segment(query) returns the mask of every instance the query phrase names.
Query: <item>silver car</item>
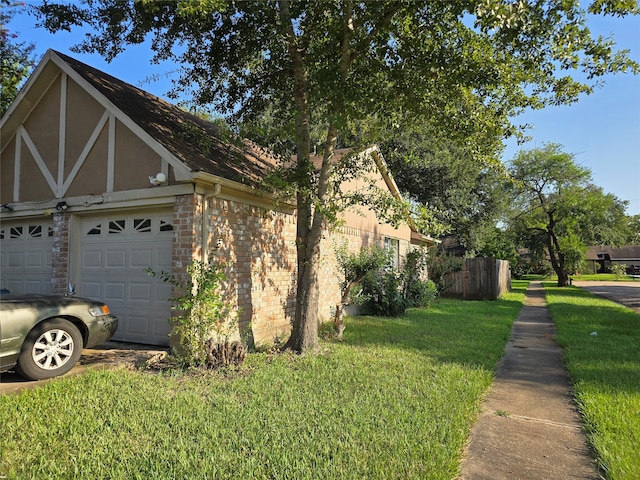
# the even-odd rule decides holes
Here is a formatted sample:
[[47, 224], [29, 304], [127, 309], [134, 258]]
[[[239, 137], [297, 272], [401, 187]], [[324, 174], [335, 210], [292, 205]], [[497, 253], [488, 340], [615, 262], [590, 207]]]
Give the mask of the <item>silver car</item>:
[[15, 368], [16, 372], [27, 379], [39, 380], [61, 375], [69, 371], [77, 362], [81, 354], [82, 349], [94, 346], [109, 340], [115, 333], [118, 323], [117, 317], [111, 315], [108, 307], [104, 303], [84, 298], [67, 296], [24, 294], [1, 294], [0, 299], [0, 372]]

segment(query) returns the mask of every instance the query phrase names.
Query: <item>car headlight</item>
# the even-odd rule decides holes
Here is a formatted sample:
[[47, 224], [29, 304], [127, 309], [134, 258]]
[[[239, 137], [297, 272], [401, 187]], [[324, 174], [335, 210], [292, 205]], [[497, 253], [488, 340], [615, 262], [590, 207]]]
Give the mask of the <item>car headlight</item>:
[[101, 305], [103, 306], [97, 306], [89, 308], [89, 312], [92, 316], [96, 317], [110, 314], [109, 306], [105, 305]]

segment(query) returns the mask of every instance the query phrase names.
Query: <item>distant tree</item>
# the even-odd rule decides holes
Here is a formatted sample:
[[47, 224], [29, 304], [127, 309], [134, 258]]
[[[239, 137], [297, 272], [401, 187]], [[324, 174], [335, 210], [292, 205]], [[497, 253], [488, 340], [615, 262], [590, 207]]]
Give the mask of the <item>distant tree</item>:
[[487, 136], [480, 142], [475, 142], [471, 145], [444, 135], [431, 125], [416, 124], [405, 128], [386, 132], [379, 144], [395, 180], [402, 192], [410, 198], [423, 204], [432, 211], [434, 216], [446, 229], [446, 233], [453, 235], [468, 254], [482, 249], [487, 241], [491, 241], [496, 223], [505, 211], [508, 201], [504, 185], [507, 181], [502, 164], [497, 161], [502, 145], [502, 137], [498, 135]]
[[[570, 103], [593, 89], [593, 80], [605, 74], [639, 68], [624, 52], [616, 52], [608, 39], [592, 38], [587, 25], [587, 14], [625, 15], [639, 11], [634, 1], [593, 0], [586, 10], [574, 1], [536, 1], [484, 0], [480, 2], [453, 0], [424, 1], [388, 0], [292, 1], [182, 0], [178, 1], [86, 0], [78, 4], [46, 2], [36, 7], [46, 28], [53, 32], [87, 24], [96, 30], [79, 46], [79, 51], [98, 52], [111, 60], [129, 45], [149, 40], [157, 61], [174, 60], [181, 64], [177, 90], [193, 93], [194, 102], [203, 105], [212, 104], [222, 113], [232, 113], [236, 119], [251, 120], [269, 109], [279, 127], [294, 139], [296, 162], [293, 173], [285, 177], [297, 201], [297, 256], [296, 308], [288, 347], [299, 352], [317, 348], [318, 337], [320, 244], [325, 224], [336, 219], [336, 204], [343, 164], [334, 153], [340, 134], [353, 122], [373, 117], [406, 126], [425, 119], [447, 135], [473, 147], [487, 137], [513, 135], [517, 130], [508, 119], [525, 108]], [[313, 124], [322, 128], [322, 163], [318, 172], [310, 161]], [[579, 70], [587, 80], [579, 81], [567, 74]]]
[[573, 155], [563, 152], [561, 146], [547, 143], [544, 147], [518, 153], [511, 163], [510, 171], [516, 185], [515, 199], [510, 221], [511, 228], [530, 250], [540, 252], [542, 245], [558, 278], [558, 286], [567, 286], [569, 274], [574, 272], [582, 262], [587, 245], [604, 244], [615, 245], [625, 241], [627, 218], [624, 213], [627, 204], [591, 183], [591, 170], [575, 163]]
[[16, 97], [23, 82], [28, 76], [35, 64], [35, 59], [32, 54], [35, 47], [33, 43], [17, 41], [18, 33], [9, 31], [6, 25], [15, 14], [18, 6], [24, 7], [23, 3], [10, 0], [0, 0], [0, 117], [4, 114]]
[[514, 238], [512, 232], [506, 229], [494, 227], [492, 231], [486, 235], [483, 247], [477, 252], [477, 256], [484, 257], [493, 257], [497, 259], [508, 260], [510, 263], [512, 270], [518, 263], [519, 259], [519, 255], [517, 251], [515, 239]]
[[629, 245], [640, 245], [640, 215], [636, 215], [627, 217], [627, 228], [628, 234], [626, 244]]

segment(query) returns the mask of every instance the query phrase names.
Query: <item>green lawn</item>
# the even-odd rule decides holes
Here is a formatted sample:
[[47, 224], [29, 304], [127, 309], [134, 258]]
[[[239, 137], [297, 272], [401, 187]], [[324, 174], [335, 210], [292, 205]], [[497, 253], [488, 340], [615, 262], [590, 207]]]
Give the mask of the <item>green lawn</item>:
[[320, 354], [298, 356], [264, 353], [250, 354], [240, 374], [153, 374], [129, 370], [95, 371], [72, 378], [65, 378], [22, 393], [0, 397], [0, 477], [63, 479], [195, 478], [362, 479], [452, 479], [458, 475], [461, 452], [510, 333], [510, 328], [524, 301], [524, 283], [516, 282], [516, 290], [497, 302], [465, 302], [439, 299], [429, 310], [412, 310], [400, 320], [363, 317], [348, 319], [344, 343], [322, 342]]
[[561, 289], [545, 283], [545, 289], [550, 310], [558, 330], [558, 341], [564, 348], [565, 359], [574, 385], [575, 395], [583, 416], [589, 440], [595, 451], [603, 469], [611, 480], [640, 479], [640, 316], [631, 310], [607, 300], [596, 297], [585, 291], [576, 287]]
[[[604, 281], [611, 282], [609, 281], [626, 282], [640, 282], [640, 278], [635, 278], [629, 275], [623, 275], [617, 276], [614, 274], [579, 274], [577, 275], [570, 275], [570, 278], [575, 281]], [[522, 275], [523, 280], [532, 281], [557, 281], [557, 276], [553, 275], [546, 277], [542, 275], [529, 274], [531, 275]]]
[[621, 275], [617, 276], [614, 274], [582, 274], [578, 275], [572, 275], [571, 278], [577, 281], [600, 281], [629, 282], [629, 281], [633, 282], [635, 281], [640, 282], [640, 278], [635, 278], [629, 275]]

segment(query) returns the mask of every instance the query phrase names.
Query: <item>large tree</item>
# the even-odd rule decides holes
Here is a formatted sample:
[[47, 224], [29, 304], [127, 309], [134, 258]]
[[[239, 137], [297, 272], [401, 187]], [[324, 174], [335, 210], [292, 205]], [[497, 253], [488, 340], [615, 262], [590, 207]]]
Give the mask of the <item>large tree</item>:
[[568, 285], [569, 275], [584, 258], [587, 245], [607, 244], [612, 246], [627, 241], [628, 218], [625, 214], [626, 203], [591, 183], [591, 171], [585, 167], [575, 163], [573, 155], [563, 152], [561, 146], [556, 144], [547, 144], [543, 147], [519, 152], [511, 163], [510, 170], [516, 185], [516, 198], [510, 223], [512, 230], [518, 233], [522, 245], [534, 252], [544, 250], [558, 278], [558, 286]]
[[[297, 196], [297, 301], [289, 347], [299, 352], [317, 347], [319, 250], [323, 227], [334, 214], [329, 201], [335, 191], [338, 162], [334, 152], [340, 132], [354, 122], [373, 116], [391, 124], [405, 125], [426, 119], [439, 129], [472, 148], [486, 138], [515, 132], [508, 119], [524, 108], [572, 102], [593, 86], [573, 80], [566, 71], [582, 71], [590, 81], [606, 73], [638, 68], [623, 53], [616, 53], [610, 40], [591, 37], [586, 21], [586, 12], [576, 1], [438, 0], [419, 2], [413, 0], [331, 1], [255, 0], [199, 0], [163, 1], [88, 0], [76, 5], [46, 2], [38, 8], [46, 28], [55, 31], [87, 23], [95, 29], [77, 51], [99, 52], [110, 60], [129, 45], [150, 38], [156, 61], [175, 60], [182, 66], [176, 82], [177, 91], [192, 92], [195, 103], [214, 106], [220, 112], [233, 113], [235, 118], [246, 122], [268, 110], [294, 140], [297, 163], [291, 180]], [[635, 3], [624, 0], [593, 0], [589, 12], [621, 16], [638, 9]], [[323, 126], [323, 163], [318, 173], [310, 162], [312, 125]]]
[[418, 124], [397, 130], [393, 129], [383, 135], [379, 144], [395, 180], [402, 192], [408, 197], [425, 205], [442, 225], [446, 233], [454, 236], [467, 252], [477, 252], [483, 249], [486, 242], [492, 240], [495, 226], [505, 210], [508, 203], [507, 191], [504, 187], [508, 180], [502, 164], [492, 164], [483, 159], [497, 158], [502, 148], [502, 137], [496, 134], [493, 138], [487, 138], [483, 145], [476, 143], [472, 146], [451, 138], [431, 125]]
[[19, 89], [35, 64], [32, 54], [35, 47], [32, 43], [18, 41], [19, 34], [8, 29], [6, 25], [16, 13], [19, 3], [11, 0], [0, 0], [0, 117], [4, 114], [18, 94]]

